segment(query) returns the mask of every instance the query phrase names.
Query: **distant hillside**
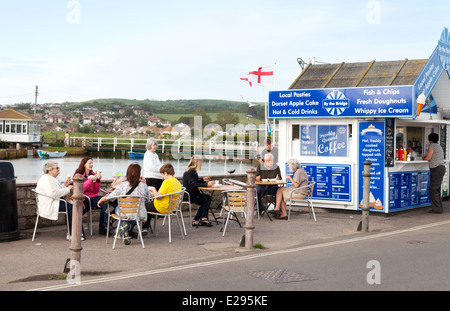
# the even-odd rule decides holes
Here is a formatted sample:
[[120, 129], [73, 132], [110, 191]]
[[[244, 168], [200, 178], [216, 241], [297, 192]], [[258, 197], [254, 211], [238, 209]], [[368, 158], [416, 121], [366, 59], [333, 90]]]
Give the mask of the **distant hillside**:
[[[166, 115], [170, 114], [175, 115], [192, 115], [197, 108], [202, 108], [208, 114], [216, 113], [223, 109], [229, 109], [231, 112], [239, 114], [243, 117], [247, 116], [248, 108], [248, 103], [244, 102], [210, 99], [197, 99], [175, 100], [169, 100], [163, 101], [146, 99], [142, 100], [136, 100], [116, 98], [109, 98], [107, 99], [98, 99], [75, 103], [70, 103], [71, 108], [75, 107], [80, 108], [88, 106], [96, 107], [99, 111], [110, 110], [116, 110], [122, 108], [128, 108], [132, 107], [140, 109], [156, 115]], [[254, 117], [255, 119], [264, 120], [264, 103], [256, 103]]]

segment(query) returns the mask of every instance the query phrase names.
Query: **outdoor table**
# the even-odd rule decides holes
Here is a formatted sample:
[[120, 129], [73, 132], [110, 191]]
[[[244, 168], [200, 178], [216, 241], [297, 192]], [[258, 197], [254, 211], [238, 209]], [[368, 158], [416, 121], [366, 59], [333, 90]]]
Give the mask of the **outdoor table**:
[[[200, 192], [204, 193], [204, 191], [212, 191], [211, 198], [211, 202], [213, 201], [212, 198], [214, 194], [214, 193], [220, 191], [220, 192], [234, 190], [242, 190], [243, 188], [239, 186], [233, 185], [214, 184], [213, 186], [209, 187], [199, 187], [197, 188], [201, 191]], [[215, 222], [219, 225], [219, 222], [216, 217], [210, 205], [210, 210]], [[216, 210], [220, 208], [221, 208], [222, 204], [220, 200], [220, 203], [217, 205]]]
[[[270, 186], [282, 186], [286, 184], [286, 181], [282, 180], [270, 179], [264, 179], [260, 181], [256, 181], [255, 184], [258, 186], [265, 186], [265, 191], [262, 193], [261, 198], [261, 202], [262, 204], [262, 199], [266, 194], [267, 196], [267, 192]], [[268, 217], [271, 222], [272, 220], [269, 214], [268, 215], [268, 210], [269, 204], [266, 205], [268, 206], [265, 206], [263, 211], [261, 212], [261, 216], [265, 213]]]

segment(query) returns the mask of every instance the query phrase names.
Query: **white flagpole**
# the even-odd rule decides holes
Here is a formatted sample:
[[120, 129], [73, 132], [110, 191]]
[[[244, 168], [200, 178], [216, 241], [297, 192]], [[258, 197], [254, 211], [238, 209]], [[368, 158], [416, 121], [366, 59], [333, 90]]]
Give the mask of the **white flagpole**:
[[[273, 118], [273, 122], [272, 137], [272, 143], [274, 144], [276, 141], [276, 122], [275, 118]], [[273, 82], [274, 80], [273, 86], [274, 84], [274, 90], [276, 90], [276, 60], [274, 63]]]

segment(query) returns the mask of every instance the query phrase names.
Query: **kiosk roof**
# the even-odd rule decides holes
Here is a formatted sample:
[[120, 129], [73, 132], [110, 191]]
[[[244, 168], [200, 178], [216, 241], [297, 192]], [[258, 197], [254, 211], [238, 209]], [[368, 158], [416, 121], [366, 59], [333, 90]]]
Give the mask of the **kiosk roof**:
[[426, 63], [428, 59], [410, 60], [406, 59], [397, 61], [378, 61], [352, 63], [326, 64], [309, 64], [292, 84], [288, 89], [305, 89], [328, 88], [365, 87], [385, 86], [394, 85], [413, 85], [417, 77]]

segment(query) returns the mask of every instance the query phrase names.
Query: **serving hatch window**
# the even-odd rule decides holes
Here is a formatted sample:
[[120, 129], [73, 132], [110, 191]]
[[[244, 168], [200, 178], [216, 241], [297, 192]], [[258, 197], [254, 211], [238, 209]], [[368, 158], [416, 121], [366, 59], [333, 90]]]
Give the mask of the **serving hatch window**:
[[300, 156], [336, 157], [348, 157], [348, 125], [300, 125]]

